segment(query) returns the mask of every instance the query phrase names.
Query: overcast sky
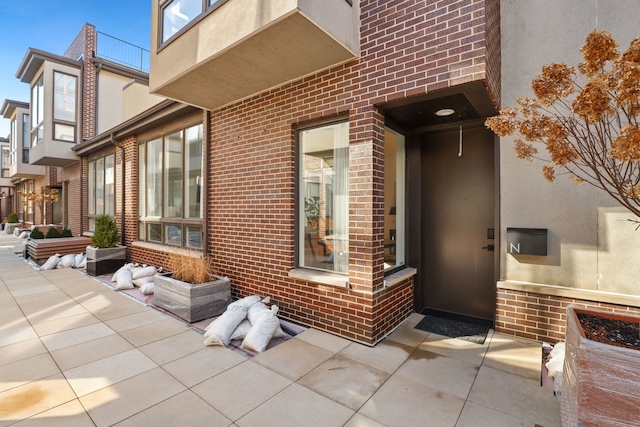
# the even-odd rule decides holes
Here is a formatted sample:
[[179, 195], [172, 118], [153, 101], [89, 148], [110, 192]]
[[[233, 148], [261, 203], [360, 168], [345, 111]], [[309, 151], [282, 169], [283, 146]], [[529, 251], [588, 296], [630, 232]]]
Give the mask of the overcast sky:
[[[0, 19], [2, 31], [0, 42], [0, 107], [6, 98], [29, 103], [29, 85], [18, 80], [15, 75], [22, 60], [30, 47], [56, 54], [63, 55], [67, 48], [75, 38], [85, 23], [94, 24], [96, 30], [149, 50], [150, 40], [151, 0], [0, 0]], [[10, 125], [9, 120], [0, 115], [0, 136], [8, 137]]]

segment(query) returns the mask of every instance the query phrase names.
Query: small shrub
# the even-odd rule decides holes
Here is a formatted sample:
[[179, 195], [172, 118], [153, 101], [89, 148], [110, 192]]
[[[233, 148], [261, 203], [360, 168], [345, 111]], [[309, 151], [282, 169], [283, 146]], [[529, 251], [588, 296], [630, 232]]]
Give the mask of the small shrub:
[[71, 230], [67, 229], [68, 228], [63, 228], [63, 229], [60, 234], [60, 237], [73, 237]]
[[92, 238], [91, 236], [92, 246], [99, 248], [108, 248], [115, 247], [119, 241], [120, 237], [116, 224], [109, 215], [103, 214], [96, 217], [95, 224], [95, 228]]
[[47, 232], [46, 234], [46, 238], [57, 238], [61, 237], [61, 235], [59, 231], [56, 227], [50, 227]]
[[17, 213], [13, 212], [11, 213], [10, 213], [7, 219], [7, 222], [10, 223], [20, 223]]
[[41, 231], [36, 227], [31, 231], [30, 236], [31, 239], [44, 239], [45, 237], [44, 233]]
[[174, 254], [172, 253], [169, 260], [170, 266], [174, 279], [194, 284], [205, 283], [211, 281], [212, 268], [209, 258], [202, 256], [196, 257], [185, 254]]

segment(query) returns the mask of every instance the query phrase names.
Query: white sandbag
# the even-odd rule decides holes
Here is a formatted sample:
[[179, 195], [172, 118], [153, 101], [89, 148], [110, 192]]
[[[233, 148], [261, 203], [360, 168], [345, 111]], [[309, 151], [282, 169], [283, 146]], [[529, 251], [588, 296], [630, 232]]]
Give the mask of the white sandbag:
[[274, 335], [280, 324], [275, 312], [270, 310], [266, 311], [261, 311], [257, 316], [254, 323], [241, 344], [241, 348], [258, 353], [263, 353]]
[[248, 319], [245, 319], [238, 325], [232, 334], [230, 338], [231, 341], [238, 340], [243, 340], [246, 336], [252, 326]]
[[246, 310], [241, 306], [233, 306], [229, 305], [224, 313], [212, 321], [208, 327], [204, 335], [205, 338], [204, 345], [219, 345], [228, 346], [232, 334], [239, 324], [246, 319]]
[[154, 276], [157, 272], [157, 268], [153, 266], [145, 266], [143, 267], [137, 267], [133, 269], [132, 270], [132, 279], [135, 280], [144, 277]]
[[549, 373], [553, 378], [557, 378], [562, 376], [565, 356], [565, 342], [558, 342], [553, 348], [549, 354], [550, 358], [548, 362], [545, 365]]
[[[274, 305], [270, 308], [266, 306], [263, 302], [258, 302], [251, 306], [248, 311], [247, 316], [248, 319], [251, 324], [254, 325], [259, 317], [263, 312], [268, 312], [272, 311], [277, 314], [278, 306]], [[279, 323], [273, 337], [277, 338], [281, 338], [285, 336], [284, 332], [281, 327]]]
[[134, 266], [134, 264], [132, 263], [128, 263], [126, 264], [125, 264], [119, 269], [114, 273], [111, 279], [111, 282], [116, 282], [119, 274], [123, 271], [130, 271]]
[[81, 264], [85, 257], [83, 254], [76, 254], [75, 257], [75, 265], [77, 269], [80, 264]]
[[87, 259], [85, 255], [81, 254], [81, 260], [82, 261], [78, 262], [78, 257], [76, 257], [76, 268], [85, 269], [86, 267]]
[[142, 285], [140, 288], [141, 293], [145, 295], [153, 294], [155, 289], [155, 286], [153, 281], [152, 281]]
[[41, 266], [40, 265], [40, 270], [50, 270], [55, 269], [57, 265], [60, 261], [60, 254], [56, 254], [51, 256], [50, 256], [45, 263]]
[[[246, 318], [246, 313], [249, 308], [254, 304], [261, 301], [259, 295], [251, 295], [240, 299], [232, 303], [227, 306], [227, 310], [232, 309], [239, 308], [245, 311], [245, 316]], [[212, 321], [204, 330], [208, 330], [213, 323]]]
[[75, 266], [75, 255], [73, 254], [70, 254], [62, 256], [59, 262], [56, 267], [57, 269], [66, 268], [74, 268]]
[[131, 277], [131, 272], [129, 269], [125, 269], [118, 274], [116, 279], [116, 283], [115, 290], [122, 290], [133, 289], [134, 287]]
[[[154, 276], [144, 276], [142, 277], [136, 278], [132, 280], [133, 284], [137, 287], [141, 287], [146, 284], [148, 283], [152, 283], [154, 280]], [[132, 277], [134, 277], [133, 270], [132, 272]]]
[[29, 235], [30, 233], [27, 231], [22, 231], [18, 236], [18, 238], [22, 239], [26, 239]]

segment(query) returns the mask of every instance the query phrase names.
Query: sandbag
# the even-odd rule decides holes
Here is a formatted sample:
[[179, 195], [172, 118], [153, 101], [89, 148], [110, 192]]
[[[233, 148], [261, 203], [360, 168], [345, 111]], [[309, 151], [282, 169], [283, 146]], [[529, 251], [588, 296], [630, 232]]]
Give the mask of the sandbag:
[[59, 262], [56, 267], [57, 269], [66, 268], [74, 268], [75, 266], [75, 255], [73, 254], [70, 254], [62, 256]]
[[[154, 279], [154, 276], [142, 276], [144, 277], [134, 278], [132, 281], [134, 285], [134, 286], [141, 287], [146, 284], [149, 283], [153, 283]], [[132, 279], [134, 276], [134, 274], [132, 270]]]
[[22, 231], [17, 237], [21, 239], [26, 239], [29, 235], [30, 233], [27, 231]]
[[[273, 305], [271, 309], [262, 302], [257, 302], [249, 308], [247, 315], [249, 322], [254, 326], [257, 320], [262, 313], [272, 311], [277, 312], [278, 306]], [[275, 338], [280, 338], [285, 337], [285, 334], [281, 327], [279, 323], [278, 326], [273, 336]]]
[[258, 315], [254, 319], [255, 321], [241, 344], [241, 348], [258, 353], [263, 353], [274, 335], [274, 334], [280, 325], [279, 320], [276, 315], [277, 306], [272, 306], [275, 310], [260, 311]]
[[155, 285], [153, 281], [152, 281], [142, 285], [140, 288], [141, 293], [145, 295], [153, 294], [155, 289]]
[[50, 256], [45, 263], [41, 266], [40, 265], [40, 270], [50, 270], [55, 269], [57, 265], [60, 261], [60, 254], [56, 254], [51, 256]]
[[252, 327], [251, 323], [246, 319], [239, 324], [233, 332], [230, 338], [231, 341], [238, 340], [243, 340], [246, 336], [249, 331]]
[[80, 262], [78, 262], [78, 257], [76, 257], [76, 268], [78, 268], [85, 269], [86, 267], [87, 260], [86, 256], [81, 254], [82, 258]]
[[75, 257], [74, 262], [75, 260], [75, 267], [78, 268], [79, 268], [78, 266], [83, 262], [86, 257], [82, 254], [77, 254], [73, 257]]
[[[231, 303], [227, 306], [227, 310], [232, 309], [239, 308], [246, 312], [254, 303], [260, 302], [261, 298], [257, 295], [252, 295], [240, 299], [236, 301]], [[212, 321], [204, 330], [208, 330], [213, 323]]]
[[118, 274], [116, 278], [116, 283], [115, 290], [122, 290], [133, 289], [134, 287], [131, 277], [131, 272], [129, 269], [125, 269]]
[[129, 263], [125, 264], [119, 269], [114, 273], [111, 279], [111, 282], [116, 282], [117, 280], [118, 275], [123, 271], [127, 270], [131, 270], [135, 265], [132, 263]]
[[143, 277], [154, 276], [157, 272], [157, 268], [153, 266], [145, 266], [141, 267], [137, 267], [132, 269], [132, 279], [135, 280]]
[[241, 306], [233, 306], [229, 305], [224, 313], [212, 321], [208, 327], [204, 335], [205, 338], [204, 345], [219, 345], [228, 346], [232, 334], [239, 324], [246, 319], [246, 310]]

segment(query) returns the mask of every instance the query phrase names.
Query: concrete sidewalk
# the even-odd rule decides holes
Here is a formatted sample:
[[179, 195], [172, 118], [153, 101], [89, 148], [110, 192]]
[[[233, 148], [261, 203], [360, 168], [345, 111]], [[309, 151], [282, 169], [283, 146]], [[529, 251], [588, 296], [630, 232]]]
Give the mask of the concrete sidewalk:
[[[185, 324], [108, 287], [78, 270], [64, 269], [38, 272], [6, 247], [0, 250], [0, 426], [155, 426], [353, 426], [455, 426], [459, 427], [540, 426], [561, 426], [559, 404], [552, 391], [540, 386], [541, 345], [491, 332], [484, 346], [413, 329], [423, 316], [415, 314], [374, 349], [311, 328], [260, 355], [249, 357], [224, 347], [204, 347], [202, 335]], [[8, 237], [0, 236], [0, 246], [9, 246]]]

